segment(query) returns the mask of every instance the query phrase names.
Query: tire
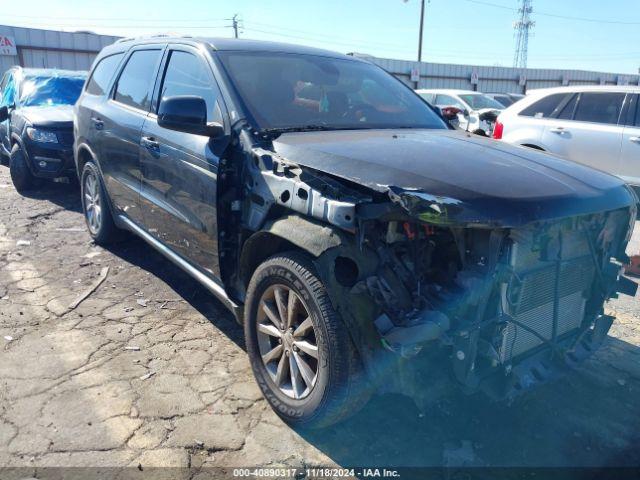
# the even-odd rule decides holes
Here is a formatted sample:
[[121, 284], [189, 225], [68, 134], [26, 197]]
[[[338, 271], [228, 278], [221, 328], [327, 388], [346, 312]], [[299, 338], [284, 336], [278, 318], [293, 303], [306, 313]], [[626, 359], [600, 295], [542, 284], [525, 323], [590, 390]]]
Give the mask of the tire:
[[[309, 257], [296, 251], [276, 255], [268, 259], [257, 268], [252, 277], [247, 292], [244, 320], [246, 346], [255, 378], [265, 397], [277, 414], [290, 425], [301, 428], [323, 428], [338, 422], [357, 412], [369, 399], [369, 385], [364, 379], [362, 366], [345, 324], [333, 308], [326, 290], [319, 278]], [[286, 302], [285, 313], [289, 310], [291, 291], [295, 294], [293, 311], [292, 328], [279, 328], [279, 335], [274, 333], [277, 329], [273, 314], [279, 319], [286, 315], [282, 315], [277, 302], [277, 289], [281, 292], [282, 306]], [[277, 351], [282, 355], [275, 355], [272, 362], [264, 362], [263, 355]], [[308, 383], [309, 370], [304, 368], [304, 363], [315, 374], [314, 381]], [[283, 361], [288, 364], [288, 368], [281, 368], [284, 374], [279, 378], [280, 365]], [[310, 354], [315, 340], [317, 361]], [[292, 371], [298, 371], [297, 382], [292, 381]], [[272, 315], [268, 315], [262, 300], [268, 305]], [[270, 334], [263, 333], [266, 326]]]
[[40, 179], [35, 178], [29, 169], [24, 153], [18, 144], [15, 144], [11, 151], [9, 162], [10, 175], [14, 186], [19, 193], [21, 194], [38, 187], [41, 183]]
[[80, 184], [81, 190], [81, 197], [84, 217], [89, 233], [95, 242], [100, 245], [107, 245], [122, 239], [122, 231], [116, 227], [109, 207], [108, 198], [102, 182], [99, 170], [93, 162], [89, 161], [83, 167]]

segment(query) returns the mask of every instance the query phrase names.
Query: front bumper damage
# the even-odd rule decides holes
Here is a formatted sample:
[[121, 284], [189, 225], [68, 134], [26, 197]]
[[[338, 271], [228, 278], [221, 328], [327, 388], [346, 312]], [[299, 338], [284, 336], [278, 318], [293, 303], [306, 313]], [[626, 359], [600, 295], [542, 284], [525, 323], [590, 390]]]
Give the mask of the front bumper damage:
[[604, 341], [614, 318], [604, 314], [604, 302], [620, 293], [635, 295], [636, 284], [621, 277], [621, 266], [627, 260], [624, 253], [636, 214], [634, 201], [603, 212], [522, 222], [512, 210], [502, 224], [456, 199], [434, 196], [419, 190], [377, 185], [375, 191], [290, 162], [266, 150], [256, 149], [246, 183], [245, 227], [257, 231], [275, 211], [288, 212], [312, 224], [332, 226], [333, 240], [325, 249], [315, 250], [316, 265], [335, 306], [349, 329], [369, 377], [378, 390], [408, 394], [419, 404], [427, 404], [453, 383], [469, 394], [480, 390], [497, 399], [509, 399], [541, 383], [554, 379], [592, 354]]

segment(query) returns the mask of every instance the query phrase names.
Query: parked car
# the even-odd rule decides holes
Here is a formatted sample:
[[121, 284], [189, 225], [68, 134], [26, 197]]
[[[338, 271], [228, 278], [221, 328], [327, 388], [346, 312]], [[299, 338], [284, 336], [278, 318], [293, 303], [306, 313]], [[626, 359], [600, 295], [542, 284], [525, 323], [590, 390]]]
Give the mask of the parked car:
[[451, 377], [467, 392], [483, 390], [498, 398], [509, 398], [552, 377], [590, 355], [604, 339], [614, 317], [603, 314], [603, 302], [619, 291], [632, 294], [634, 284], [618, 278], [622, 262], [635, 215], [636, 195], [617, 178], [531, 150], [525, 150], [451, 130], [428, 104], [383, 69], [360, 59], [306, 47], [242, 40], [151, 37], [121, 40], [101, 51], [75, 109], [75, 158], [81, 181], [83, 209], [90, 235], [100, 245], [116, 240], [122, 230], [132, 231], [203, 284], [229, 308], [244, 326], [246, 347], [256, 380], [270, 405], [288, 423], [308, 427], [324, 427], [354, 413], [373, 391], [400, 392], [424, 405], [440, 385], [451, 385]]
[[73, 156], [73, 106], [80, 93], [88, 72], [14, 67], [6, 71], [0, 82], [0, 137], [1, 141], [0, 154], [9, 165], [12, 182], [20, 193], [37, 186], [39, 179], [54, 178], [69, 175], [75, 176]]
[[429, 103], [434, 106], [441, 109], [446, 108], [455, 108], [459, 110], [458, 115], [458, 128], [467, 131], [483, 136], [491, 136], [493, 130], [493, 126], [498, 115], [504, 108], [502, 104], [480, 92], [462, 90], [426, 89], [420, 89], [415, 91]]
[[487, 96], [499, 102], [505, 108], [509, 107], [526, 96], [524, 94], [510, 93], [486, 93]]
[[513, 144], [522, 145], [554, 153], [565, 158], [618, 176], [640, 191], [640, 112], [639, 105], [640, 87], [635, 86], [571, 86], [532, 91], [525, 99], [506, 110], [499, 117], [498, 124], [494, 132], [494, 138]]

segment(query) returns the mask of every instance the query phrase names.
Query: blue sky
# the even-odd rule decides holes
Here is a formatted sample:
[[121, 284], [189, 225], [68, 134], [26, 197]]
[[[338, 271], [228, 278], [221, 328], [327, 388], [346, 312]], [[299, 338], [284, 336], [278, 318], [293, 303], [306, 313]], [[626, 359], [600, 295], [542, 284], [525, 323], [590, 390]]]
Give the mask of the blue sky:
[[[420, 0], [378, 0], [143, 0], [28, 0], [28, 8], [12, 9], [13, 1], [0, 0], [3, 15], [0, 22], [15, 25], [68, 30], [85, 30], [127, 36], [158, 32], [169, 32], [211, 36], [231, 36], [230, 19], [237, 12], [242, 25], [240, 37], [274, 40], [318, 46], [342, 52], [354, 51], [390, 58], [416, 60]], [[640, 66], [640, 0], [533, 0], [535, 26], [529, 48], [529, 67], [566, 68], [638, 74]], [[427, 4], [423, 46], [423, 61], [512, 66], [515, 41], [512, 25], [516, 17], [517, 0], [432, 0]]]

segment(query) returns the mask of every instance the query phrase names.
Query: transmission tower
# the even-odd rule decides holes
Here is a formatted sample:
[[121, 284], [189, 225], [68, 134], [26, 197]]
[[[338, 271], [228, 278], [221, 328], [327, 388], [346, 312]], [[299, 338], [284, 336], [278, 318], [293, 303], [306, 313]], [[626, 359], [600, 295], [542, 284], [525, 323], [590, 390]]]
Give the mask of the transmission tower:
[[518, 19], [514, 23], [514, 28], [516, 31], [516, 46], [513, 65], [514, 67], [527, 68], [528, 48], [529, 34], [535, 25], [535, 21], [532, 21], [530, 17], [533, 11], [532, 2], [534, 0], [519, 0], [520, 6], [518, 10]]

